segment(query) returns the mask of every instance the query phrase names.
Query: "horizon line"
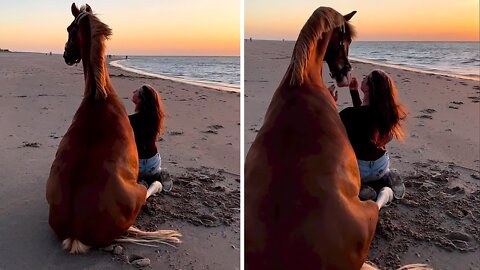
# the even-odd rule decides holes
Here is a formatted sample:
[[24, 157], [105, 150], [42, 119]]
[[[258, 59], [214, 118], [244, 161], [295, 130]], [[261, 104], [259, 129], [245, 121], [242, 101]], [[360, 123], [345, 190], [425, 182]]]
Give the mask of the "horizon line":
[[[476, 42], [480, 43], [480, 40], [353, 40], [356, 42], [405, 42], [473, 42], [471, 43]], [[253, 38], [252, 36], [252, 42], [253, 40], [260, 41], [296, 41], [296, 38], [295, 40], [291, 39], [273, 39]], [[244, 38], [245, 41], [249, 41], [251, 39], [249, 38]]]
[[[118, 56], [116, 57], [133, 56], [140, 56], [149, 57], [153, 56], [172, 57], [240, 57], [240, 55], [177, 55], [155, 54], [139, 54], [135, 53], [131, 54], [119, 54], [107, 53], [106, 56], [110, 55], [113, 57]], [[0, 53], [23, 53], [44, 54], [48, 54], [51, 52], [49, 51], [17, 51], [11, 50], [7, 48], [0, 48]], [[52, 55], [61, 55], [64, 53], [57, 52], [53, 52], [52, 50]]]

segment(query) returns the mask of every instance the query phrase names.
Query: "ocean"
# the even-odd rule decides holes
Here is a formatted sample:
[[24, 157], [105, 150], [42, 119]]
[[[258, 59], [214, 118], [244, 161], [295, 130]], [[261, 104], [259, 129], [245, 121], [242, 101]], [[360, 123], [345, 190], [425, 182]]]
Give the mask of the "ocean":
[[240, 57], [230, 56], [128, 56], [128, 59], [112, 61], [110, 64], [128, 71], [160, 78], [169, 79], [206, 87], [229, 91], [240, 92]]
[[354, 60], [405, 69], [442, 75], [457, 77], [474, 80], [480, 80], [480, 42], [377, 42], [355, 41], [350, 45], [349, 57]]

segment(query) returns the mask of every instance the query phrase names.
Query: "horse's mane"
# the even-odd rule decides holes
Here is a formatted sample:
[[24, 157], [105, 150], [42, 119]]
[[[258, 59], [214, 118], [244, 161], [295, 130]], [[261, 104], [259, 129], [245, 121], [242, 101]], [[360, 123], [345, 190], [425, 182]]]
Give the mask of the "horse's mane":
[[[107, 95], [106, 89], [106, 79], [108, 75], [107, 71], [105, 69], [105, 52], [106, 48], [105, 44], [105, 40], [109, 38], [112, 34], [111, 28], [107, 25], [100, 21], [95, 14], [90, 13], [88, 17], [90, 24], [91, 43], [90, 52], [90, 62], [96, 85], [95, 100], [106, 99]], [[79, 11], [85, 11], [86, 7], [82, 6]]]
[[328, 7], [318, 7], [313, 13], [302, 28], [294, 48], [291, 60], [292, 74], [290, 81], [290, 86], [298, 86], [303, 84], [304, 73], [308, 62], [311, 56], [310, 51], [311, 47], [315, 45], [317, 40], [322, 39], [322, 34], [330, 31], [337, 27], [345, 24], [346, 33], [351, 35], [349, 36], [353, 38], [355, 34], [353, 26], [346, 21], [342, 15], [333, 9]]

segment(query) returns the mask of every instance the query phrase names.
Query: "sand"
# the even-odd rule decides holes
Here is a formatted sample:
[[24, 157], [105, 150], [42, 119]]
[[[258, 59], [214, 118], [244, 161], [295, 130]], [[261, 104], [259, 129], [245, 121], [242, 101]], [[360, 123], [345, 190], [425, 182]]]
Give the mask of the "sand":
[[[398, 169], [407, 187], [405, 199], [393, 203], [380, 211], [376, 234], [370, 249], [369, 259], [383, 269], [391, 269], [407, 263], [428, 263], [436, 269], [480, 269], [480, 116], [480, 82], [443, 76], [420, 73], [352, 61], [353, 75], [360, 79], [374, 69], [379, 68], [391, 74], [398, 89], [400, 100], [408, 108], [408, 120], [405, 125], [408, 134], [404, 143], [392, 142], [387, 147], [391, 157], [391, 167]], [[294, 42], [268, 41], [255, 41], [245, 41], [245, 154], [247, 152], [263, 122], [264, 115], [272, 97], [289, 64]], [[337, 88], [339, 95], [337, 105], [339, 110], [352, 105], [348, 88]], [[328, 69], [325, 65], [323, 76], [326, 86], [333, 83], [328, 74]]]
[[65, 64], [61, 55], [51, 55], [28, 53], [0, 53], [0, 220], [0, 269], [133, 269], [128, 262], [141, 256], [150, 259], [152, 269], [235, 269], [240, 267], [240, 160], [239, 156], [240, 116], [240, 101], [239, 94], [137, 75], [109, 66], [112, 80], [129, 113], [133, 113], [134, 106], [130, 99], [134, 90], [146, 82], [159, 90], [167, 110], [166, 131], [157, 145], [162, 157], [162, 165], [170, 171], [174, 178], [174, 188], [170, 194], [162, 193], [150, 199], [139, 215], [136, 225], [145, 229], [178, 229], [183, 235], [183, 243], [176, 248], [165, 246], [154, 248], [123, 244], [119, 255], [102, 249], [93, 249], [88, 255], [72, 256], [62, 251], [60, 242], [48, 225], [48, 207], [45, 197], [45, 188], [51, 164], [61, 138], [69, 126], [83, 95], [84, 83], [81, 65], [71, 67]]

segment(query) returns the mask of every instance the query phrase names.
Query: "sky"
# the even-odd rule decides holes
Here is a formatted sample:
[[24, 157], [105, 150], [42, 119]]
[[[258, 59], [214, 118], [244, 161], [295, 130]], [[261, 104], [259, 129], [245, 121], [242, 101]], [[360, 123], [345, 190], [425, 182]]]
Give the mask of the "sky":
[[334, 8], [342, 14], [347, 14], [354, 10], [358, 11], [351, 21], [358, 33], [357, 40], [364, 41], [479, 41], [479, 0], [365, 0], [361, 1], [345, 0], [326, 0], [322, 1], [302, 0], [245, 0], [245, 38], [281, 40], [296, 40], [298, 33], [315, 9], [320, 6], [326, 6]]
[[[107, 43], [107, 54], [148, 55], [217, 55], [240, 56], [240, 0], [160, 0], [110, 1], [88, 0], [88, 4], [101, 20], [113, 29], [113, 35]], [[0, 48], [15, 51], [47, 52], [62, 53], [68, 36], [66, 28], [74, 19], [70, 9], [72, 1], [36, 0], [1, 1], [0, 10]], [[82, 6], [86, 2], [76, 2], [77, 6]]]

